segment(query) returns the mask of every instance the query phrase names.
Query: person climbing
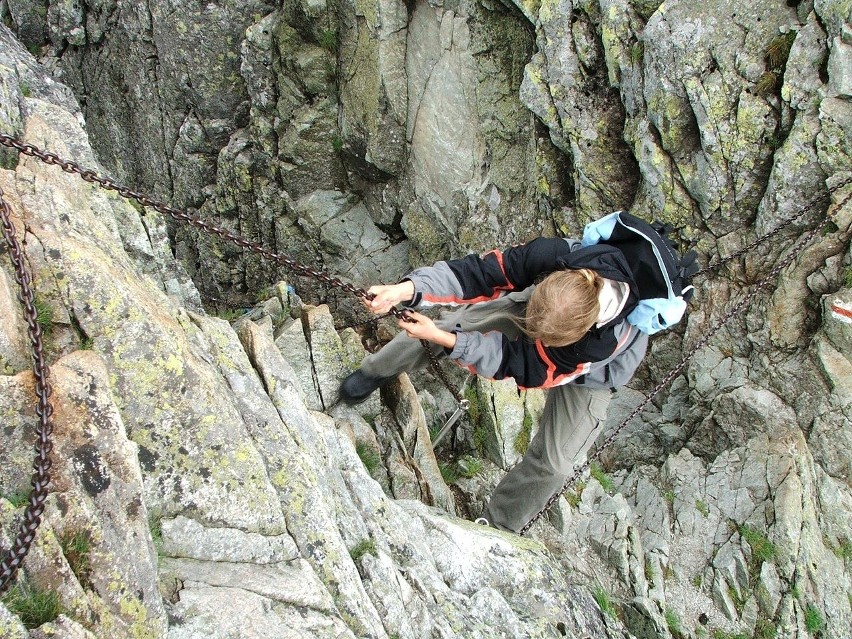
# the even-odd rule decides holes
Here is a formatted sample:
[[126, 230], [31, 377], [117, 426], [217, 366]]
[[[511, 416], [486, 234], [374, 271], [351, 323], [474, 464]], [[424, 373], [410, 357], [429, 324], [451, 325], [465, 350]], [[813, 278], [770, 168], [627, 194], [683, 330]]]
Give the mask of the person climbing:
[[513, 247], [415, 269], [397, 284], [371, 286], [372, 300], [367, 303], [372, 313], [386, 313], [398, 303], [409, 309], [440, 305], [461, 306], [456, 310], [444, 312], [437, 321], [411, 309], [399, 325], [402, 331], [376, 353], [365, 357], [360, 368], [342, 381], [339, 395], [344, 402], [356, 404], [404, 371], [410, 372], [427, 366], [429, 357], [419, 340], [426, 340], [433, 351], [488, 379], [514, 378], [519, 387], [549, 389], [539, 427], [521, 461], [500, 481], [479, 521], [501, 529], [519, 532], [539, 511], [587, 453], [602, 429], [612, 393], [630, 380], [646, 353], [649, 334], [680, 319], [689, 295], [684, 286], [693, 267], [681, 260], [657, 231], [640, 219], [619, 211], [586, 228], [583, 240], [543, 237]]

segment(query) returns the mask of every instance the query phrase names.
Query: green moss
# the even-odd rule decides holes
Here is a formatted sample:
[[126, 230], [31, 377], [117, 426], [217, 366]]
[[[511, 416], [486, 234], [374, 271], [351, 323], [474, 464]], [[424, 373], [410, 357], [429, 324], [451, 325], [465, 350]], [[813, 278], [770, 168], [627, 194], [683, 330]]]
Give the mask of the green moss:
[[707, 518], [709, 515], [709, 509], [706, 503], [702, 500], [696, 500], [695, 503], [696, 510], [697, 510], [701, 513], [703, 517]]
[[343, 148], [343, 139], [339, 136], [335, 136], [332, 140], [332, 147], [335, 153], [340, 153]]
[[28, 629], [34, 629], [44, 624], [55, 620], [62, 612], [58, 594], [54, 591], [43, 591], [29, 585], [20, 583], [2, 596], [2, 602], [11, 612], [19, 617], [23, 625]]

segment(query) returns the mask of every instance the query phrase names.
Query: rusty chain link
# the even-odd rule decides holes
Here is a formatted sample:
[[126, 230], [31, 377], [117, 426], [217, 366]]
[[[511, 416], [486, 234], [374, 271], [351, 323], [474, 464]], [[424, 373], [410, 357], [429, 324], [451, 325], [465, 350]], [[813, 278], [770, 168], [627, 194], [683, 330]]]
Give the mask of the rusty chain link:
[[[561, 488], [554, 494], [531, 520], [518, 533], [523, 536], [539, 518], [556, 503], [561, 496], [565, 493], [604, 451], [612, 445], [619, 434], [656, 396], [676, 378], [696, 354], [708, 343], [710, 339], [738, 313], [749, 306], [758, 294], [778, 276], [783, 269], [787, 267], [810, 242], [821, 229], [821, 225], [817, 225], [798, 240], [783, 259], [763, 278], [755, 285], [749, 294], [727, 312], [683, 357], [680, 361], [618, 425], [595, 452], [568, 477]], [[852, 191], [837, 204], [837, 210], [843, 208], [852, 198]], [[852, 179], [848, 179], [835, 185], [834, 191], [852, 183]], [[811, 208], [825, 197], [808, 201], [806, 207]], [[806, 211], [804, 210], [795, 217], [799, 217]]]
[[5, 200], [5, 194], [0, 187], [0, 215], [4, 236], [19, 288], [18, 298], [23, 307], [28, 336], [32, 348], [33, 370], [36, 382], [35, 389], [38, 400], [36, 408], [38, 423], [35, 431], [37, 436], [36, 453], [31, 481], [32, 489], [28, 497], [27, 507], [17, 536], [0, 564], [0, 595], [6, 591], [30, 548], [41, 520], [50, 481], [49, 472], [52, 463], [49, 457], [52, 447], [50, 440], [52, 429], [50, 420], [53, 410], [49, 397], [52, 391], [49, 379], [49, 369], [45, 360], [41, 328], [38, 323], [31, 277], [26, 264], [26, 259], [11, 219], [11, 212]]

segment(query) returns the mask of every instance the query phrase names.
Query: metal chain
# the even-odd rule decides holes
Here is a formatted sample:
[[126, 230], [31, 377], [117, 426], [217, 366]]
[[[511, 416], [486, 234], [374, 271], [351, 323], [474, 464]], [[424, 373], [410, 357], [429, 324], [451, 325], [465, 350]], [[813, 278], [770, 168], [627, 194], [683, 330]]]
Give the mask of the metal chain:
[[[3, 228], [21, 290], [20, 298], [23, 305], [33, 351], [34, 369], [37, 380], [38, 405], [36, 409], [40, 422], [36, 430], [38, 438], [37, 455], [34, 463], [33, 488], [20, 532], [0, 566], [0, 594], [7, 588], [28, 551], [40, 522], [48, 489], [50, 462], [48, 458], [51, 448], [49, 437], [53, 429], [48, 420], [53, 411], [48, 399], [51, 393], [40, 328], [37, 322], [30, 277], [26, 270], [23, 251], [17, 240], [5, 201], [0, 190], [0, 208], [2, 208]], [[309, 277], [329, 286], [368, 300], [374, 299], [374, 294], [322, 271], [302, 264], [286, 255], [269, 250], [260, 244], [133, 190], [95, 172], [28, 143], [24, 143], [10, 136], [0, 133], [0, 143], [47, 164], [57, 166], [67, 173], [79, 175], [82, 179], [153, 209], [178, 221], [186, 223], [238, 246], [247, 249], [283, 266], [298, 275]], [[421, 340], [434, 371], [458, 402], [460, 397], [441, 367], [437, 357], [425, 341]], [[392, 308], [388, 314], [407, 322], [412, 321], [404, 309]]]
[[[121, 185], [77, 164], [1, 133], [0, 143], [49, 164], [59, 166], [64, 172], [77, 174], [83, 179], [151, 208], [180, 222], [184, 222], [262, 256], [285, 267], [294, 273], [315, 279], [327, 285], [368, 300], [374, 299], [374, 295], [363, 289], [341, 280], [321, 270], [306, 266], [285, 255], [271, 251], [257, 243]], [[797, 242], [787, 257], [783, 260], [762, 280], [756, 284], [752, 292], [716, 323], [713, 327], [619, 425], [596, 452], [567, 479], [561, 490], [554, 494], [540, 511], [520, 530], [523, 535], [558, 499], [605, 449], [609, 447], [623, 428], [645, 408], [685, 367], [691, 359], [733, 316], [739, 312], [793, 260], [799, 252], [818, 232], [817, 228], [810, 231]], [[763, 236], [727, 257], [697, 272], [696, 277], [733, 260], [775, 235], [793, 223], [826, 197], [821, 195], [806, 203], [800, 212]], [[40, 447], [36, 465], [36, 473], [47, 477], [50, 427], [46, 420], [52, 411], [48, 403], [44, 409], [40, 392], [38, 413], [43, 423], [38, 432], [45, 445]], [[453, 387], [442, 368], [437, 355], [425, 340], [421, 340], [435, 372], [457, 401], [461, 403], [461, 396]], [[46, 481], [38, 481], [33, 475], [34, 495], [37, 491], [44, 493], [39, 504], [31, 497], [31, 509], [35, 517], [35, 524], [28, 533], [27, 549], [40, 519], [46, 490]], [[405, 310], [392, 308], [389, 314], [404, 321], [410, 321]], [[50, 390], [45, 374], [39, 381], [39, 390], [43, 381], [47, 392], [43, 399], [46, 403]], [[835, 185], [834, 191], [852, 183], [851, 177]], [[849, 201], [851, 194], [840, 203], [839, 209]], [[26, 553], [26, 549], [17, 560], [15, 569]], [[41, 343], [39, 330], [37, 335], [39, 347]], [[34, 354], [37, 349], [34, 341]]]
[[[692, 277], [697, 277], [726, 264], [747, 253], [765, 241], [773, 237], [800, 219], [817, 205], [825, 201], [828, 197], [825, 193], [821, 193], [804, 204], [796, 214], [765, 234], [757, 238], [752, 242], [731, 254], [710, 265], [696, 272]], [[834, 186], [832, 190], [838, 190], [852, 183], [852, 177], [843, 180]]]
[[[738, 313], [749, 306], [758, 294], [779, 275], [781, 271], [789, 265], [821, 229], [817, 226], [799, 239], [784, 258], [762, 279], [754, 287], [750, 293], [724, 315], [687, 353], [681, 360], [620, 423], [597, 450], [566, 479], [561, 489], [554, 494], [531, 520], [518, 533], [523, 536], [539, 518], [556, 503], [563, 493], [567, 491], [601, 454], [612, 445], [619, 434], [655, 397], [677, 377], [698, 351], [702, 349], [716, 333]], [[837, 205], [837, 210], [843, 208], [852, 198], [852, 191]], [[835, 190], [852, 183], [852, 179], [847, 179], [835, 186]], [[808, 206], [814, 206], [813, 200]]]
[[52, 427], [50, 420], [53, 410], [49, 397], [52, 391], [49, 379], [49, 369], [45, 360], [41, 328], [38, 323], [31, 277], [27, 268], [24, 253], [11, 220], [11, 212], [5, 200], [4, 193], [0, 187], [0, 214], [4, 236], [19, 288], [18, 298], [22, 305], [29, 339], [32, 348], [33, 370], [36, 382], [35, 390], [38, 400], [36, 410], [38, 418], [36, 451], [31, 482], [32, 487], [18, 535], [0, 564], [0, 595], [6, 591], [29, 550], [41, 520], [50, 481], [49, 472], [51, 465], [49, 455], [52, 449], [50, 438]]
[[[169, 206], [144, 194], [117, 183], [110, 178], [101, 176], [92, 170], [84, 168], [74, 162], [66, 160], [53, 153], [41, 149], [31, 144], [22, 142], [5, 134], [0, 134], [0, 144], [15, 149], [24, 154], [38, 159], [49, 165], [59, 166], [65, 172], [78, 175], [87, 182], [97, 184], [107, 190], [114, 191], [126, 198], [134, 200], [143, 206], [151, 208], [180, 222], [186, 223], [238, 246], [247, 249], [283, 266], [294, 273], [314, 279], [329, 286], [371, 301], [375, 296], [366, 290], [344, 281], [322, 270], [309, 267], [283, 254], [269, 250], [259, 243], [251, 241], [230, 231], [183, 211]], [[411, 321], [406, 312], [402, 309], [394, 308], [389, 313], [402, 321]], [[439, 377], [446, 385], [450, 383], [443, 371], [437, 372]], [[430, 356], [430, 362], [435, 366], [437, 359]], [[450, 392], [455, 396], [455, 390], [449, 385]]]

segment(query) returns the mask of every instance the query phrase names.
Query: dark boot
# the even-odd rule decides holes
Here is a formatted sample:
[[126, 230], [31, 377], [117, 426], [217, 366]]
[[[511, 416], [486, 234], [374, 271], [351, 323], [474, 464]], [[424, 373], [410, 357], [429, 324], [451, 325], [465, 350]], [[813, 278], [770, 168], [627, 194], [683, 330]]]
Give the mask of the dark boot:
[[347, 404], [355, 404], [365, 401], [376, 389], [393, 380], [397, 376], [374, 378], [365, 374], [359, 369], [348, 376], [344, 379], [340, 387], [339, 392], [340, 399]]

